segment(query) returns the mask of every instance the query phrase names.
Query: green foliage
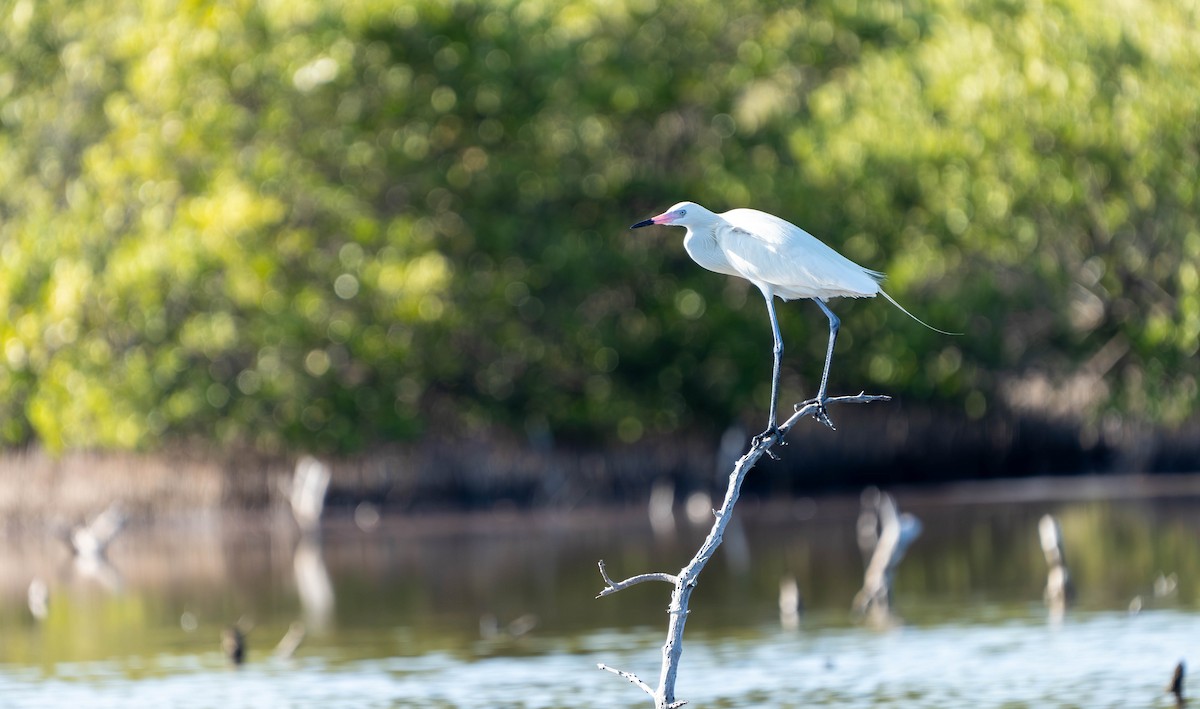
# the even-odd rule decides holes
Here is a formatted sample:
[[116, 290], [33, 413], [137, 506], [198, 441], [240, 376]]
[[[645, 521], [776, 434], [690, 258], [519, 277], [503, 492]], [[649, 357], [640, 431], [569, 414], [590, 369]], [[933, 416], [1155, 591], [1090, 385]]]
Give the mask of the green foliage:
[[366, 86], [341, 26], [293, 8], [272, 15], [250, 4], [88, 8], [18, 3], [7, 38], [3, 149], [25, 166], [4, 176], [3, 291], [0, 300], [9, 317], [0, 325], [8, 366], [1, 383], [8, 441], [35, 435], [52, 447], [97, 445], [131, 447], [150, 445], [164, 435], [251, 442], [266, 448], [300, 442], [344, 449], [416, 431], [416, 400], [437, 368], [436, 357], [416, 341], [444, 317], [451, 266], [418, 216], [393, 204], [374, 127], [346, 106], [377, 90]]
[[[718, 210], [753, 205], [801, 224], [862, 264], [889, 272], [889, 292], [933, 324], [967, 332], [955, 339], [924, 331], [882, 302], [835, 304], [846, 316], [832, 382], [956, 404], [975, 417], [993, 406], [1063, 405], [1088, 416], [1107, 410], [1175, 422], [1195, 411], [1200, 323], [1200, 222], [1198, 200], [1200, 35], [1195, 8], [1175, 3], [939, 3], [822, 1], [803, 7], [764, 1], [479, 2], [266, 2], [87, 4], [17, 0], [0, 25], [0, 355], [0, 437], [13, 444], [36, 438], [53, 447], [154, 445], [166, 437], [347, 450], [418, 434], [423, 426], [549, 428], [560, 435], [637, 437], [766, 410], [770, 356], [765, 311], [746, 284], [705, 272], [686, 261], [675, 231], [627, 233], [625, 226], [686, 197]], [[819, 372], [826, 325], [815, 308], [801, 302], [780, 308], [787, 343], [785, 397], [803, 398]]]

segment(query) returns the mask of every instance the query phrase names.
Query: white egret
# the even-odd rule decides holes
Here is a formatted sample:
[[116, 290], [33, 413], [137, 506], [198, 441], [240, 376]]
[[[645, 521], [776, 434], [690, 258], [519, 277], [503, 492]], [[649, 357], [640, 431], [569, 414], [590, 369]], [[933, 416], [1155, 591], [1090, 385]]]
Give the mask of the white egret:
[[829, 319], [829, 338], [823, 373], [815, 401], [820, 407], [815, 418], [834, 428], [825, 408], [828, 375], [840, 322], [825, 302], [831, 297], [873, 297], [879, 293], [916, 322], [940, 333], [951, 334], [928, 325], [907, 311], [879, 286], [885, 274], [859, 266], [802, 229], [781, 218], [758, 210], [741, 208], [717, 214], [693, 202], [679, 202], [662, 214], [632, 225], [631, 229], [654, 225], [685, 226], [684, 248], [694, 261], [710, 271], [745, 278], [758, 288], [764, 296], [774, 335], [774, 363], [768, 429], [761, 435], [768, 436], [777, 432], [777, 405], [780, 365], [783, 343], [773, 301], [776, 296], [785, 301], [803, 298], [813, 299]]

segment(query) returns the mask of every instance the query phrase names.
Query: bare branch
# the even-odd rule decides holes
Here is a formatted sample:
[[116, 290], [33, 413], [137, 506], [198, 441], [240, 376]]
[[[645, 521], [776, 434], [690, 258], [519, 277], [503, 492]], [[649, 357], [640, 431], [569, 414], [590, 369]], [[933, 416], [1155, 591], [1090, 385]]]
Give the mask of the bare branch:
[[627, 680], [644, 691], [652, 697], [656, 694], [651, 687], [635, 675], [631, 673], [617, 669], [602, 663], [598, 663], [598, 668], [615, 674]]
[[[780, 433], [777, 440], [781, 440], [787, 431], [797, 422], [804, 417], [818, 414], [823, 408], [820, 403], [815, 400], [808, 400], [794, 405], [795, 413], [783, 424], [779, 427]], [[892, 397], [885, 395], [867, 395], [863, 390], [859, 395], [830, 397], [826, 399], [825, 404], [844, 403], [851, 403], [858, 404], [879, 401], [890, 401]]]
[[638, 584], [649, 581], [663, 581], [672, 584], [678, 583], [677, 577], [666, 573], [650, 573], [634, 576], [619, 582], [614, 582], [607, 573], [604, 560], [600, 560], [598, 564], [603, 578], [607, 586], [595, 598], [604, 597]]
[[722, 505], [714, 513], [714, 523], [708, 535], [691, 561], [676, 575], [663, 573], [639, 575], [618, 583], [611, 580], [606, 571], [603, 560], [599, 562], [600, 571], [607, 586], [597, 597], [608, 595], [641, 582], [654, 580], [665, 581], [674, 585], [671, 602], [668, 608], [669, 622], [666, 641], [662, 649], [663, 662], [657, 692], [633, 675], [601, 664], [599, 667], [625, 678], [645, 691], [654, 699], [656, 709], [673, 709], [687, 703], [674, 697], [675, 683], [682, 651], [682, 642], [691, 593], [695, 589], [698, 576], [721, 543], [745, 476], [763, 455], [778, 459], [770, 449], [775, 445], [781, 443], [792, 426], [807, 416], [814, 416], [820, 422], [827, 405], [838, 403], [865, 403], [891, 400], [887, 395], [867, 395], [864, 391], [858, 395], [827, 398], [823, 403], [815, 400], [806, 401], [796, 405], [794, 414], [768, 436], [755, 436], [749, 449], [733, 466]]

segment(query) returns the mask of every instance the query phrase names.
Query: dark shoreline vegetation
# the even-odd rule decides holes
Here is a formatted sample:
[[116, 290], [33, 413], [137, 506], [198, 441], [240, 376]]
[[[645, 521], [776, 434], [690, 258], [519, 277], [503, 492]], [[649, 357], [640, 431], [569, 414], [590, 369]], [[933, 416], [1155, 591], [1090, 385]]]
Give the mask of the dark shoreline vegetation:
[[[1092, 474], [1194, 473], [1200, 452], [1200, 431], [1195, 426], [1171, 431], [1148, 429], [1089, 432], [1077, 425], [1040, 420], [967, 422], [952, 417], [910, 412], [844, 414], [838, 420], [846, 426], [835, 433], [815, 424], [797, 426], [777, 463], [764, 460], [748, 475], [745, 496], [764, 499], [849, 491], [869, 485], [911, 488], [973, 480]], [[443, 439], [329, 460], [333, 471], [327, 506], [336, 516], [366, 502], [383, 512], [420, 515], [438, 512], [593, 508], [609, 505], [644, 504], [654, 484], [671, 483], [678, 502], [693, 492], [720, 492], [732, 460], [718, 449], [719, 435], [693, 436], [614, 446], [534, 446], [514, 440]], [[260, 513], [282, 506], [294, 461], [283, 457], [176, 450], [157, 453], [75, 452], [55, 456], [33, 449], [0, 457], [0, 515], [8, 524], [75, 523], [118, 501], [133, 520], [156, 521], [237, 510]]]

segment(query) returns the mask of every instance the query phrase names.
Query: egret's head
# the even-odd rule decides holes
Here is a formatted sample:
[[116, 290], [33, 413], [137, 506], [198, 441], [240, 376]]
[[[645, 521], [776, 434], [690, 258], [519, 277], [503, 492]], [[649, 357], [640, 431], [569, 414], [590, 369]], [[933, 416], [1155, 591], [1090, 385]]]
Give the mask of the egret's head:
[[653, 225], [698, 226], [711, 220], [717, 216], [705, 208], [693, 202], [681, 202], [674, 205], [664, 213], [637, 223], [629, 227], [633, 229]]

